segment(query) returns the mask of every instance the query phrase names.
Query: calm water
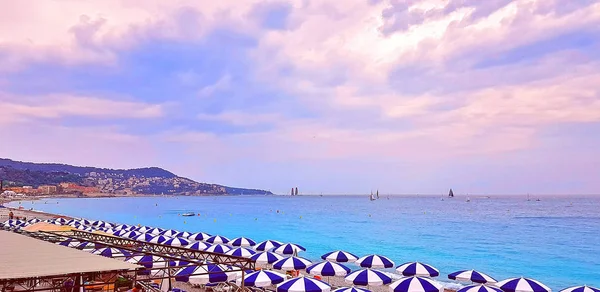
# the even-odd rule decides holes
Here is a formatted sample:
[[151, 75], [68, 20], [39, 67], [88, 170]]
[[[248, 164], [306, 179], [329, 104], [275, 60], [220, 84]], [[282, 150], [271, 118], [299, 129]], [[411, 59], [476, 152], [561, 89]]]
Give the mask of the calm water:
[[[543, 198], [541, 202], [529, 201], [522, 197], [487, 198], [472, 198], [470, 203], [459, 197], [442, 201], [439, 197], [392, 197], [370, 202], [367, 197], [314, 197], [306, 196], [294, 197], [284, 196], [261, 197], [240, 196], [236, 197], [134, 198], [58, 199], [21, 203], [27, 208], [92, 219], [100, 219], [123, 223], [148, 225], [194, 232], [199, 231], [231, 237], [246, 236], [257, 240], [273, 239], [301, 244], [308, 249], [302, 256], [316, 260], [325, 252], [338, 249], [350, 251], [360, 256], [371, 253], [386, 255], [398, 264], [408, 261], [422, 261], [436, 266], [443, 275], [457, 270], [473, 268], [488, 273], [499, 280], [509, 277], [524, 276], [536, 278], [557, 291], [568, 286], [584, 284], [600, 287], [600, 198], [589, 197], [573, 198]], [[177, 215], [187, 211], [200, 212], [200, 217], [182, 217]]]

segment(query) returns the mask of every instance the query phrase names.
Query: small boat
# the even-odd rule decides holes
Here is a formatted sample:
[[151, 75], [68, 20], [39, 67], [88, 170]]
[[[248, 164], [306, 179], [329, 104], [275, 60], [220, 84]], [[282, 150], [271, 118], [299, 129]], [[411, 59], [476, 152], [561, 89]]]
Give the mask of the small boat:
[[453, 190], [451, 188], [448, 195], [449, 198], [453, 198], [454, 196]]
[[467, 197], [466, 202], [470, 202], [470, 198], [468, 198]]
[[190, 217], [191, 216], [195, 216], [195, 213], [191, 212], [189, 212], [181, 214], [181, 216], [186, 216]]
[[372, 192], [371, 191], [370, 197], [370, 201], [374, 201], [375, 199]]

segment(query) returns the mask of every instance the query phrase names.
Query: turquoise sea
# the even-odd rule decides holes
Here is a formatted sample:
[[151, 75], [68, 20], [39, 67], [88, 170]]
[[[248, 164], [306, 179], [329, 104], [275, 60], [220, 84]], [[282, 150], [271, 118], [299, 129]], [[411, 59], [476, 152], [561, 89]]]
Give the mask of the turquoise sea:
[[[440, 269], [442, 280], [449, 273], [463, 269], [476, 269], [489, 274], [499, 280], [510, 277], [527, 276], [541, 281], [556, 291], [570, 286], [587, 284], [600, 288], [600, 197], [541, 197], [541, 201], [527, 201], [526, 197], [472, 197], [468, 203], [465, 197], [446, 198], [389, 196], [370, 202], [367, 196], [226, 196], [222, 197], [152, 197], [73, 199], [52, 199], [21, 203], [23, 207], [73, 216], [132, 224], [140, 224], [193, 232], [200, 231], [230, 237], [245, 236], [257, 240], [273, 239], [301, 244], [308, 249], [302, 256], [315, 260], [328, 251], [340, 249], [352, 252], [360, 256], [372, 253], [388, 256], [398, 264], [409, 261], [419, 261], [428, 263]], [[178, 214], [189, 211], [202, 214], [195, 217], [183, 217]], [[16, 207], [20, 203], [14, 202], [10, 205]]]

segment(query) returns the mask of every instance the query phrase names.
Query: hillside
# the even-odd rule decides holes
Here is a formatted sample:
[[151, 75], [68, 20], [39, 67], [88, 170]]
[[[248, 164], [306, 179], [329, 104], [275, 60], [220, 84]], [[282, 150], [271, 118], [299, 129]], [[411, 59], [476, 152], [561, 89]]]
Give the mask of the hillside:
[[111, 169], [92, 167], [82, 167], [63, 164], [23, 162], [0, 158], [0, 178], [6, 186], [30, 186], [37, 187], [41, 185], [58, 185], [62, 183], [71, 183], [85, 187], [97, 189], [100, 193], [115, 194], [135, 194], [158, 195], [162, 194], [183, 195], [223, 195], [227, 194], [236, 195], [262, 195], [271, 193], [264, 190], [237, 188], [214, 184], [202, 183], [178, 176], [166, 170], [156, 167], [132, 169]]

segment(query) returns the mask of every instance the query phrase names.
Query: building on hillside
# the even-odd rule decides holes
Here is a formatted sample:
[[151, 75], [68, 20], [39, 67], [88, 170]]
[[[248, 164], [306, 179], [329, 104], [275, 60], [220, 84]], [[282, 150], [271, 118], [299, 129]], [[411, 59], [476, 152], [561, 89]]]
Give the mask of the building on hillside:
[[38, 193], [48, 195], [57, 193], [57, 186], [51, 185], [41, 185], [37, 188], [38, 192]]

